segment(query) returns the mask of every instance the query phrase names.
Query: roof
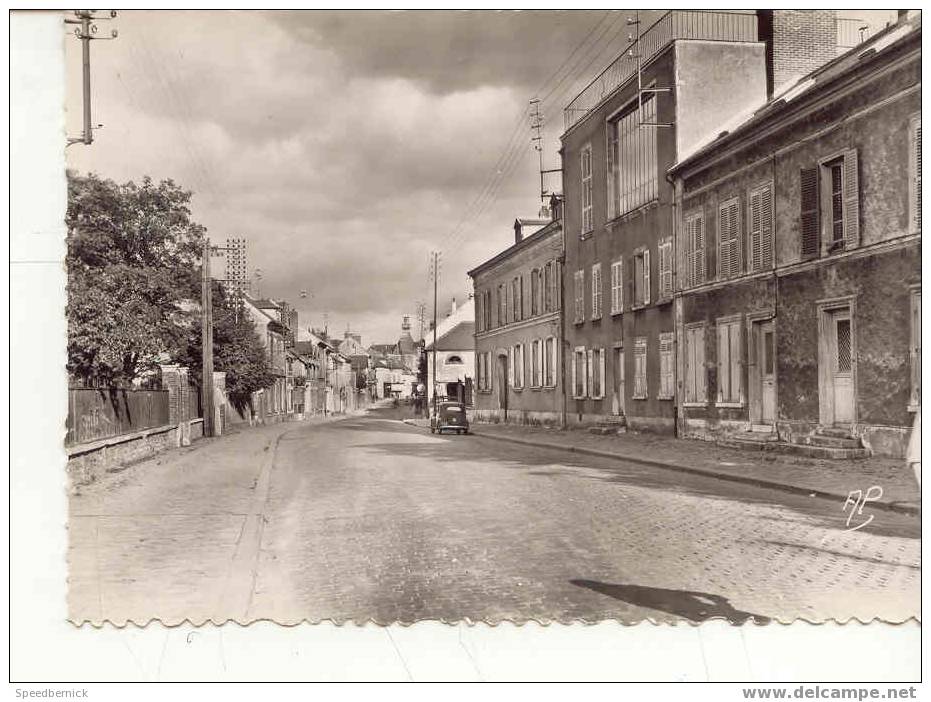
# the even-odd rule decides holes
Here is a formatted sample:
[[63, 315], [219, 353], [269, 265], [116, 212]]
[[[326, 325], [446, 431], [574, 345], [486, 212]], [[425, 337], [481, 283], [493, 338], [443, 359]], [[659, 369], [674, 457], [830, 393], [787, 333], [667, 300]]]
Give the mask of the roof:
[[694, 164], [723, 146], [737, 141], [743, 136], [749, 134], [765, 122], [776, 119], [796, 105], [799, 98], [815, 92], [827, 85], [847, 75], [870, 60], [920, 33], [921, 27], [920, 12], [915, 15], [886, 28], [868, 40], [806, 75], [800, 76], [784, 85], [765, 103], [748, 106], [747, 110], [736, 116], [717, 133], [699, 142], [693, 150], [683, 155], [678, 162], [669, 169], [669, 173], [676, 173], [688, 166]]
[[545, 238], [549, 235], [557, 231], [561, 231], [561, 220], [549, 220], [545, 226], [505, 249], [489, 259], [479, 264], [475, 267], [466, 273], [473, 278], [478, 274], [486, 270], [490, 267], [506, 259], [513, 254]]
[[462, 322], [441, 336], [438, 336], [436, 347], [438, 351], [443, 351], [472, 350], [474, 347], [474, 340], [475, 324], [474, 319], [466, 322]]
[[[453, 350], [458, 349], [469, 350], [474, 348], [474, 338], [475, 304], [473, 297], [457, 308], [455, 312], [439, 322], [436, 329], [437, 350]], [[459, 326], [467, 326], [468, 341], [462, 345], [450, 345], [454, 343], [459, 344], [463, 342], [459, 335], [449, 336]], [[425, 349], [433, 349], [433, 332], [426, 335]]]

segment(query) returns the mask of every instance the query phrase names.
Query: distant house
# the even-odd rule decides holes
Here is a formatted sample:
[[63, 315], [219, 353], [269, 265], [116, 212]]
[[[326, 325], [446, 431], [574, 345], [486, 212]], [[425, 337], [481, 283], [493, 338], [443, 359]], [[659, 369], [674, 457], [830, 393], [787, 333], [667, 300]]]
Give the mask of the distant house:
[[434, 398], [456, 398], [471, 404], [472, 387], [475, 376], [475, 308], [474, 301], [470, 295], [466, 303], [458, 307], [454, 298], [449, 316], [437, 323], [435, 354], [434, 353], [434, 332], [428, 333], [425, 340], [424, 349], [427, 361], [427, 386], [428, 400], [432, 402]]
[[290, 328], [281, 321], [281, 306], [276, 302], [265, 299], [256, 299], [244, 294], [244, 310], [255, 323], [257, 335], [266, 352], [266, 358], [269, 371], [276, 377], [272, 386], [253, 394], [253, 408], [259, 421], [277, 421], [286, 416], [291, 409], [291, 400], [288, 385], [287, 363], [285, 353], [287, 343], [291, 336]]

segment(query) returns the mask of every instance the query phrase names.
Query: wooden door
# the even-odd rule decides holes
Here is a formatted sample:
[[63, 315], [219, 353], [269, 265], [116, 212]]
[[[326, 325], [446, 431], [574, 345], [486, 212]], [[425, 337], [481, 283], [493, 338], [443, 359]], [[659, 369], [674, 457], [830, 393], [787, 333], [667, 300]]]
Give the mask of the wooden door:
[[776, 395], [775, 380], [775, 335], [774, 324], [771, 320], [759, 325], [757, 362], [759, 366], [761, 409], [761, 422], [765, 424], [772, 424], [775, 420], [775, 399]]
[[853, 423], [854, 417], [853, 354], [853, 335], [851, 314], [847, 308], [833, 312], [830, 316], [829, 337], [828, 345], [831, 356], [829, 361], [830, 380], [833, 403], [833, 423], [839, 424]]

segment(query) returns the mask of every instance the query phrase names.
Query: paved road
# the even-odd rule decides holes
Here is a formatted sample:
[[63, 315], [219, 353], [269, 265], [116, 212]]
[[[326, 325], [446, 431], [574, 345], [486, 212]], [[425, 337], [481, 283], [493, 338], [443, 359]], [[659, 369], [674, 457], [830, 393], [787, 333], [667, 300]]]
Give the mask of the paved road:
[[881, 618], [892, 622], [919, 615], [919, 522], [915, 517], [879, 512], [866, 528], [847, 532], [842, 504], [631, 464], [519, 446], [472, 436], [435, 436], [400, 422], [368, 416], [323, 424], [292, 423], [247, 430], [162, 456], [87, 489], [71, 499], [69, 608], [74, 621], [206, 621], [271, 619], [281, 622], [315, 621], [536, 620], [702, 621], [719, 615], [733, 620]]

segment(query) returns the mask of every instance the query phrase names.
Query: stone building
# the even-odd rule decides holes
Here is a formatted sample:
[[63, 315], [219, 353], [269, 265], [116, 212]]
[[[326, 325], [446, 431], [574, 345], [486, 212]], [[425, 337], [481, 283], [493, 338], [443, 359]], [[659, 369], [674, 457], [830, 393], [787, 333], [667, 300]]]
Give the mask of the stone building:
[[562, 423], [565, 405], [561, 364], [562, 330], [560, 296], [560, 262], [563, 252], [562, 227], [558, 217], [558, 208], [554, 208], [555, 216], [551, 221], [517, 219], [514, 224], [515, 239], [512, 245], [470, 271], [474, 289], [476, 373], [474, 415], [479, 421], [501, 421], [519, 423]]
[[813, 455], [904, 454], [914, 411], [920, 407], [920, 143], [921, 18], [902, 16], [899, 22], [818, 69], [784, 83], [764, 106], [725, 125], [728, 130], [673, 167], [678, 212], [676, 298], [679, 427], [685, 435], [712, 438], [727, 436], [757, 444], [774, 441], [804, 444]]

